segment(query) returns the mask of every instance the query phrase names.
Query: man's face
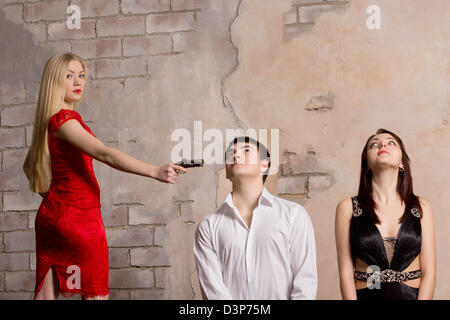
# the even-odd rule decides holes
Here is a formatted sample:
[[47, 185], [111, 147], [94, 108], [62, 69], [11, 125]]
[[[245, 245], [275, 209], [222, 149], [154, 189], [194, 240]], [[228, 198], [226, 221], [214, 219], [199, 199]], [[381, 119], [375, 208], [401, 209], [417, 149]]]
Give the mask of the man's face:
[[268, 161], [266, 160], [261, 161], [260, 156], [258, 150], [256, 146], [250, 143], [244, 142], [238, 142], [228, 149], [226, 155], [226, 175], [229, 180], [232, 181], [237, 178], [250, 177], [258, 178], [262, 179], [262, 174], [267, 170], [268, 166]]

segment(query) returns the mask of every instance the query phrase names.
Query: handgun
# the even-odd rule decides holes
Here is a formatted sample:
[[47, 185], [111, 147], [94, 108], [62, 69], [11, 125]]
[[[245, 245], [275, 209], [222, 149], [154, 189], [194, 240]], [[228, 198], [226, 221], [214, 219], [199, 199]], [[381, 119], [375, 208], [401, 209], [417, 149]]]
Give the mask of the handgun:
[[[182, 159], [182, 161], [175, 163], [175, 164], [184, 168], [199, 167], [203, 167], [204, 163], [204, 159], [197, 160], [193, 159], [192, 160]], [[179, 170], [177, 170], [175, 171], [179, 174], [184, 174], [184, 172]]]

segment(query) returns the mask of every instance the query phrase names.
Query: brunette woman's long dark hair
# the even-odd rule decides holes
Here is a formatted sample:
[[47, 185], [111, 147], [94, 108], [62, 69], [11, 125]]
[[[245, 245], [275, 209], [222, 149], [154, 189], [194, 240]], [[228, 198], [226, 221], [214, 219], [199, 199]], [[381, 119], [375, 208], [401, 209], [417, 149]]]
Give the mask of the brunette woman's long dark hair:
[[361, 167], [359, 189], [357, 197], [362, 210], [368, 214], [370, 218], [375, 224], [380, 223], [380, 221], [375, 211], [377, 208], [376, 204], [373, 199], [372, 190], [372, 172], [368, 167], [367, 158], [368, 142], [376, 135], [384, 133], [390, 134], [398, 143], [402, 152], [402, 161], [404, 170], [399, 172], [397, 187], [397, 192], [402, 200], [405, 204], [405, 210], [399, 222], [400, 224], [408, 212], [413, 208], [417, 208], [422, 213], [421, 206], [418, 198], [413, 191], [413, 183], [410, 166], [410, 159], [406, 152], [403, 142], [397, 135], [390, 131], [385, 129], [378, 129], [375, 134], [369, 137], [362, 152], [361, 159]]

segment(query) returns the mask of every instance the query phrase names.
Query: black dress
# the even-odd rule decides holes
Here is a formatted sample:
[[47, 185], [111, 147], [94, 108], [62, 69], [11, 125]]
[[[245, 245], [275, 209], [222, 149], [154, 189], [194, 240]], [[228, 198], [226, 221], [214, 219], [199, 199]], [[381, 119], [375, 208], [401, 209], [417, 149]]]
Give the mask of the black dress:
[[[352, 197], [353, 211], [353, 215], [350, 224], [350, 242], [353, 258], [359, 258], [377, 272], [371, 273], [361, 272], [355, 271], [355, 279], [360, 280], [368, 280], [370, 285], [366, 288], [356, 290], [358, 300], [369, 299], [392, 300], [417, 300], [418, 294], [418, 288], [414, 288], [404, 284], [403, 281], [418, 279], [421, 275], [421, 271], [417, 270], [410, 272], [403, 272], [420, 253], [422, 241], [421, 235], [420, 210], [414, 207], [410, 209], [408, 213], [404, 218], [402, 222], [396, 238], [383, 239], [375, 223], [371, 220], [369, 215], [364, 213], [359, 204], [357, 197]], [[394, 240], [392, 259], [389, 259], [389, 245], [391, 245]]]

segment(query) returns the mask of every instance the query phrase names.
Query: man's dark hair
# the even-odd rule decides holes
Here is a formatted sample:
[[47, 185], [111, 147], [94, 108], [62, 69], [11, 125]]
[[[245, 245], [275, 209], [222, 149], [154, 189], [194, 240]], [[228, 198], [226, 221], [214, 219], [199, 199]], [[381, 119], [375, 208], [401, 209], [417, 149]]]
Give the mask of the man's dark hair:
[[248, 136], [238, 136], [240, 137], [235, 137], [229, 145], [225, 154], [225, 158], [226, 160], [226, 155], [230, 148], [237, 144], [237, 143], [242, 142], [254, 145], [257, 149], [259, 153], [259, 157], [261, 161], [266, 160], [268, 161], [268, 168], [263, 174], [263, 184], [264, 184], [267, 178], [269, 171], [271, 163], [270, 155], [268, 150], [266, 146], [258, 141]]

